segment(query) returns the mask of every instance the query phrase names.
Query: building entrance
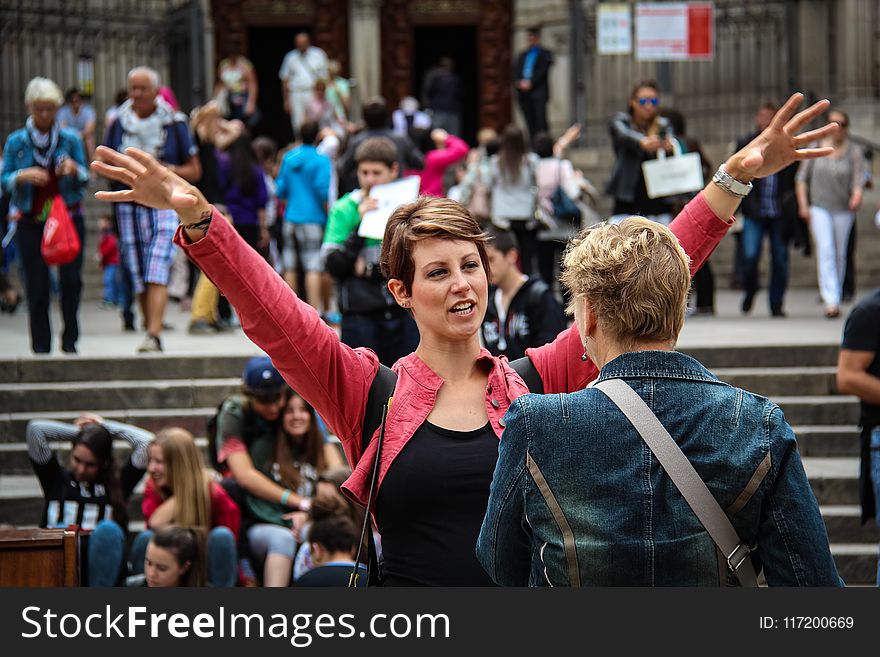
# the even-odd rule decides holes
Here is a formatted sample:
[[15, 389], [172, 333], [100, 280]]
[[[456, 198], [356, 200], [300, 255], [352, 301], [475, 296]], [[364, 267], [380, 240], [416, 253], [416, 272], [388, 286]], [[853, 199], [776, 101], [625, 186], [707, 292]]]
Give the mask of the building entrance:
[[412, 79], [413, 95], [419, 98], [420, 103], [424, 106], [426, 100], [423, 95], [425, 78], [428, 71], [439, 64], [441, 57], [448, 56], [454, 61], [455, 71], [461, 81], [461, 137], [471, 144], [475, 143], [479, 102], [477, 55], [477, 26], [414, 26], [413, 44], [414, 44]]

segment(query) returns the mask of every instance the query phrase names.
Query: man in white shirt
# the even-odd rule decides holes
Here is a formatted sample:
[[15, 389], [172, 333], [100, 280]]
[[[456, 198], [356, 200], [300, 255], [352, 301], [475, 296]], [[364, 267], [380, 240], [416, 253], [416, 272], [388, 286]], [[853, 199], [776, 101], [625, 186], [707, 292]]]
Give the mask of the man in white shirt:
[[306, 32], [300, 32], [295, 35], [295, 48], [285, 55], [279, 74], [282, 84], [282, 96], [284, 100], [284, 109], [290, 116], [292, 128], [296, 137], [302, 123], [306, 120], [306, 107], [312, 95], [315, 82], [320, 79], [328, 79], [328, 57], [323, 50], [310, 44], [310, 37]]

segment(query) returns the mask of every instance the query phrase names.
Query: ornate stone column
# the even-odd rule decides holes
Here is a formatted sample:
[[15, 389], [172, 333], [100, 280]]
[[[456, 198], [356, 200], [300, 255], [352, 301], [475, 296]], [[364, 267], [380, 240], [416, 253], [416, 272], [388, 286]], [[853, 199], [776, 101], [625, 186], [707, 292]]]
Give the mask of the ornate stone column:
[[358, 95], [361, 101], [380, 92], [381, 53], [380, 48], [380, 16], [379, 11], [382, 0], [352, 0], [349, 6], [350, 14], [349, 49], [350, 63], [350, 74], [357, 82]]

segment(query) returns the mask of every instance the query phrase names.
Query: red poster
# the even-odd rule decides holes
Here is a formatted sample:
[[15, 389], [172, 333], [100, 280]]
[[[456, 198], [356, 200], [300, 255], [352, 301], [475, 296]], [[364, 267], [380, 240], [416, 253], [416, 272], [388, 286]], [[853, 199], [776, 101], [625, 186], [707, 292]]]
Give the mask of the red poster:
[[713, 3], [690, 3], [687, 8], [688, 24], [688, 58], [712, 58], [714, 47], [713, 42], [714, 38]]

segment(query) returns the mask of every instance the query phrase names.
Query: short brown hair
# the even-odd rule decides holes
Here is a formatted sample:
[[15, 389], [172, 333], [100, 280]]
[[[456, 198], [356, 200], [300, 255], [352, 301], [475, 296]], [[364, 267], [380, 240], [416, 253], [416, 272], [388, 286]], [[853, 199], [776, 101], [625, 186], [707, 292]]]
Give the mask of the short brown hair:
[[687, 255], [672, 232], [661, 224], [639, 217], [631, 217], [616, 225], [604, 224], [584, 230], [570, 245], [564, 257], [562, 282], [572, 293], [571, 311], [576, 300], [580, 298], [588, 301], [596, 313], [597, 323], [625, 348], [640, 340], [664, 342], [674, 345], [683, 326], [690, 283], [689, 261]]
[[360, 165], [363, 162], [379, 162], [384, 164], [390, 168], [398, 161], [398, 155], [397, 148], [393, 141], [385, 137], [372, 137], [367, 139], [356, 148], [354, 157], [356, 165]]
[[486, 243], [488, 238], [466, 208], [457, 202], [449, 199], [422, 196], [412, 203], [401, 206], [394, 211], [387, 222], [381, 249], [380, 265], [383, 276], [387, 279], [399, 279], [404, 283], [407, 293], [411, 291], [415, 269], [412, 253], [416, 242], [431, 238], [468, 241], [476, 245], [483, 266], [488, 275], [489, 269]]

